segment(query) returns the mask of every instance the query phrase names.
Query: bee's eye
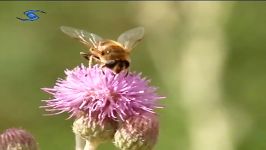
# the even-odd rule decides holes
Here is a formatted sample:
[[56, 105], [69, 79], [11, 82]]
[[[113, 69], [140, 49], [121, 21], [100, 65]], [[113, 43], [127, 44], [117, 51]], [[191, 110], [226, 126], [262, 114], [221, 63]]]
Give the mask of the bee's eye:
[[101, 55], [105, 55], [110, 53], [110, 51], [108, 49], [107, 51], [103, 51], [102, 50]]

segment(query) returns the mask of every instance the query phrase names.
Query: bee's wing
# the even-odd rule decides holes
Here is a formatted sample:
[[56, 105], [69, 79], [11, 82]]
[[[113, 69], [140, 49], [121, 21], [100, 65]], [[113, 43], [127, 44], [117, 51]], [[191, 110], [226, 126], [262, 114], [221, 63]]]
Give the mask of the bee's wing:
[[60, 28], [62, 32], [63, 32], [69, 36], [78, 40], [86, 45], [89, 45], [91, 47], [97, 47], [97, 43], [103, 39], [99, 36], [95, 34], [88, 32], [84, 30], [73, 28], [74, 27], [61, 26]]
[[131, 29], [127, 31], [126, 31], [119, 36], [117, 40], [120, 44], [121, 43], [124, 47], [125, 48], [130, 51], [131, 50], [136, 46], [138, 42], [142, 40], [144, 36], [144, 28], [142, 27], [138, 27]]

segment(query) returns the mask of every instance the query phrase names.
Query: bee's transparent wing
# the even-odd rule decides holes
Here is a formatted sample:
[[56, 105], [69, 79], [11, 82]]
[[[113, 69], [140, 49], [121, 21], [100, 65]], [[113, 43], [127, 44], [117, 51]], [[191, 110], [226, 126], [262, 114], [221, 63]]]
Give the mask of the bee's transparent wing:
[[137, 27], [132, 29], [131, 29], [123, 33], [118, 37], [117, 41], [123, 45], [124, 47], [125, 48], [130, 51], [132, 49], [136, 46], [138, 42], [142, 40], [144, 36], [144, 27]]
[[97, 43], [103, 39], [99, 36], [95, 34], [88, 32], [84, 30], [73, 28], [74, 27], [61, 26], [60, 28], [62, 32], [63, 32], [69, 36], [78, 40], [83, 43], [92, 47], [93, 45], [93, 47], [97, 47]]

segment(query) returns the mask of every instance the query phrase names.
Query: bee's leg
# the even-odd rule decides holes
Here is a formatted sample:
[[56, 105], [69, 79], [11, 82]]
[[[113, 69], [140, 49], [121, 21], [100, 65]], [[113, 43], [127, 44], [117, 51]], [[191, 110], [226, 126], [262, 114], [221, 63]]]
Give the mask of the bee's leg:
[[90, 69], [92, 65], [92, 60], [93, 56], [89, 54], [84, 52], [80, 52], [80, 55], [86, 59], [87, 60], [89, 60], [88, 65]]
[[100, 64], [100, 68], [102, 69], [105, 65], [104, 64]]
[[129, 75], [129, 68], [127, 68], [123, 70], [127, 73], [125, 73], [125, 77]]
[[100, 64], [100, 68], [103, 74], [105, 74], [104, 69], [103, 71], [104, 64]]
[[89, 63], [88, 61], [89, 68], [91, 68], [93, 59], [93, 56], [91, 54], [89, 57]]
[[92, 55], [91, 62], [94, 60], [94, 64], [95, 62], [99, 64], [101, 62], [100, 59]]
[[96, 57], [95, 56], [91, 57], [94, 58], [92, 59], [99, 63], [100, 62], [102, 62]]
[[89, 63], [89, 67], [92, 67], [92, 63], [93, 65], [96, 61], [97, 63], [101, 62], [100, 59], [92, 55], [90, 55], [88, 61], [89, 59], [88, 65]]

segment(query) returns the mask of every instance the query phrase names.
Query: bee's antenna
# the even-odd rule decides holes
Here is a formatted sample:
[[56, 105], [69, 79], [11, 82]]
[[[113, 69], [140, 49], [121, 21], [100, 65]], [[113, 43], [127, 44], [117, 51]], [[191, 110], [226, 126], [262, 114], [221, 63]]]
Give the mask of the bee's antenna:
[[89, 59], [88, 54], [84, 52], [80, 52], [80, 55], [86, 59], [88, 60]]

